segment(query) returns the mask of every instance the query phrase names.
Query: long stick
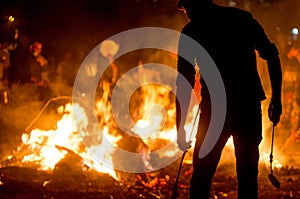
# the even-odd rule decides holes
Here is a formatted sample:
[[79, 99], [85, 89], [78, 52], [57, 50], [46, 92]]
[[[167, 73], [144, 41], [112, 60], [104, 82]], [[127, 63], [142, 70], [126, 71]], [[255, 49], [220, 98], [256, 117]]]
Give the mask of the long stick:
[[268, 176], [269, 179], [272, 185], [279, 189], [280, 189], [280, 183], [278, 179], [273, 175], [273, 164], [272, 166], [273, 158], [273, 152], [274, 136], [274, 125], [273, 123], [272, 132], [272, 141], [271, 146], [270, 161], [270, 168], [271, 172]]
[[[185, 155], [190, 147], [188, 147], [184, 152], [182, 155], [179, 167], [177, 174], [175, 183], [173, 187], [173, 193], [171, 199], [176, 199], [178, 196], [178, 184], [179, 178], [181, 171], [182, 165]], [[198, 116], [200, 111], [200, 103], [197, 110], [196, 116], [194, 120], [190, 136], [189, 141], [191, 138], [191, 136], [194, 130], [194, 129], [197, 119]]]
[[178, 184], [179, 178], [181, 171], [182, 165], [185, 155], [187, 151], [186, 149], [182, 155], [182, 156], [179, 167], [177, 174], [175, 183], [173, 187], [173, 193], [171, 199], [176, 199], [178, 196]]
[[274, 137], [274, 123], [272, 126], [272, 134], [271, 145], [270, 160], [271, 174], [273, 174], [272, 164], [273, 162], [273, 151]]

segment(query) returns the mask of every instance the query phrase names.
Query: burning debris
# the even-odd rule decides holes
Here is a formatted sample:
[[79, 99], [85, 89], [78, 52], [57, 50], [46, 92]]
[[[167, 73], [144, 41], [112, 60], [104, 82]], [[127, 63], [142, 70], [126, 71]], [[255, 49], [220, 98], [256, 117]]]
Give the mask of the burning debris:
[[[58, 103], [59, 96], [49, 100], [41, 110], [34, 112], [38, 114], [29, 124], [20, 138], [22, 143], [11, 153], [1, 161], [0, 176], [0, 198], [15, 198], [19, 196], [23, 198], [96, 198], [170, 198], [172, 193], [180, 161], [179, 159], [158, 170], [155, 169], [161, 158], [151, 153], [167, 145], [171, 146], [167, 152], [159, 154], [167, 159], [179, 152], [174, 142], [176, 136], [175, 125], [174, 96], [172, 96], [169, 88], [158, 84], [147, 84], [153, 78], [164, 78], [144, 65], [141, 61], [135, 72], [136, 81], [143, 85], [132, 94], [128, 117], [132, 115], [132, 123], [126, 124], [126, 132], [116, 126], [115, 118], [121, 115], [112, 115], [111, 92], [111, 83], [104, 80], [100, 83], [101, 88], [96, 99], [94, 113], [100, 129], [91, 124], [91, 117], [84, 108], [84, 96], [76, 103], [70, 103], [70, 97], [63, 97], [63, 102]], [[269, 170], [269, 147], [262, 147], [259, 183], [260, 199], [279, 198], [299, 198], [300, 192], [299, 177], [300, 171], [297, 167], [283, 166], [287, 163], [282, 161], [277, 147], [274, 148], [275, 154], [272, 171], [280, 183], [280, 190], [273, 186], [268, 178]], [[233, 150], [232, 140], [229, 140], [223, 154], [223, 158], [214, 179], [212, 191], [212, 198], [225, 199], [236, 198], [236, 179], [232, 154]], [[178, 198], [185, 198], [188, 193], [190, 179], [192, 172], [192, 149], [190, 149], [182, 163], [182, 169], [178, 184]], [[36, 123], [42, 119], [48, 108], [54, 109], [50, 113], [55, 115], [55, 124], [50, 128], [39, 127]], [[131, 159], [127, 156], [115, 150], [116, 147], [137, 154], [138, 159]], [[134, 170], [147, 171], [138, 173], [123, 171], [122, 166], [126, 168], [130, 167]], [[195, 106], [189, 116], [190, 121], [194, 121], [197, 110]], [[191, 131], [193, 125], [192, 122], [186, 126]], [[139, 74], [150, 74], [145, 76]], [[92, 74], [93, 70], [88, 71]]]
[[[70, 154], [58, 163], [56, 167], [52, 172], [46, 171], [40, 171], [31, 167], [23, 167], [15, 166], [5, 167], [0, 169], [1, 184], [0, 188], [1, 198], [15, 198], [17, 195], [23, 198], [71, 198], [69, 197], [81, 198], [170, 198], [172, 193], [172, 186], [175, 181], [175, 174], [178, 168], [179, 160], [165, 168], [155, 172], [139, 174], [125, 173], [122, 174], [122, 179], [118, 180], [114, 179], [110, 175], [87, 169], [80, 164], [79, 158]], [[286, 167], [274, 170], [275, 173], [281, 183], [281, 188], [277, 189], [269, 183], [268, 176], [267, 166], [260, 165], [259, 185], [260, 199], [278, 198], [291, 199], [299, 198], [300, 194], [299, 189], [300, 185], [299, 182], [300, 170]], [[233, 163], [229, 164], [224, 164], [220, 166], [213, 181], [212, 198], [225, 199], [232, 199], [236, 198], [236, 184], [234, 167]], [[189, 184], [189, 180], [191, 176], [191, 164], [183, 164], [182, 173], [178, 186], [179, 194], [178, 198], [184, 199], [188, 193]]]
[[[157, 171], [137, 174], [119, 171], [115, 171], [111, 173], [107, 172], [107, 167], [103, 171], [85, 152], [84, 146], [79, 143], [68, 144], [68, 139], [74, 139], [77, 135], [74, 130], [74, 122], [66, 122], [72, 115], [71, 103], [59, 109], [62, 114], [61, 121], [65, 125], [57, 125], [57, 127], [63, 126], [65, 131], [48, 131], [36, 130], [31, 131], [30, 136], [23, 134], [23, 146], [19, 148], [14, 154], [1, 162], [0, 177], [1, 198], [14, 198], [18, 196], [22, 198], [105, 198], [170, 198], [175, 181], [179, 162], [178, 160], [166, 167]], [[273, 173], [279, 180], [281, 184], [281, 188], [277, 189], [273, 187], [268, 179], [268, 165], [262, 163], [260, 167], [259, 185], [260, 195], [260, 199], [279, 198], [292, 199], [299, 198], [300, 177], [300, 170], [296, 168], [283, 167], [275, 165]], [[220, 199], [236, 198], [236, 181], [235, 176], [234, 163], [224, 160], [223, 164], [219, 167], [213, 183], [212, 197]], [[178, 185], [179, 198], [185, 198], [188, 193], [189, 183], [192, 174], [191, 157], [190, 151], [183, 162], [182, 173]], [[130, 150], [149, 150], [149, 146], [141, 138], [135, 137], [135, 143], [131, 137]], [[51, 142], [52, 134], [60, 134], [60, 138], [69, 138], [55, 143]], [[125, 139], [116, 139], [116, 143], [121, 146], [128, 149], [128, 145]], [[231, 143], [229, 141], [225, 152], [229, 156], [233, 152]], [[50, 163], [50, 157], [53, 158], [58, 154], [62, 155], [54, 163]], [[40, 157], [41, 153], [51, 149], [44, 158]], [[63, 136], [71, 126], [72, 132]]]

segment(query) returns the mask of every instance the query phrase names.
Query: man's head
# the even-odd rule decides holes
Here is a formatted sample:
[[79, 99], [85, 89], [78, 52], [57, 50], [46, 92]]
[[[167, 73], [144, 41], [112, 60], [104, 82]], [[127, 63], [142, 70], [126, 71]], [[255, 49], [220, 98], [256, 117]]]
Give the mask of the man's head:
[[30, 50], [33, 55], [36, 56], [41, 53], [42, 49], [42, 44], [40, 42], [36, 41], [34, 43], [30, 45]]
[[177, 7], [178, 9], [183, 11], [187, 16], [190, 20], [195, 14], [196, 16], [198, 12], [199, 13], [207, 11], [209, 7], [213, 4], [213, 0], [178, 0]]

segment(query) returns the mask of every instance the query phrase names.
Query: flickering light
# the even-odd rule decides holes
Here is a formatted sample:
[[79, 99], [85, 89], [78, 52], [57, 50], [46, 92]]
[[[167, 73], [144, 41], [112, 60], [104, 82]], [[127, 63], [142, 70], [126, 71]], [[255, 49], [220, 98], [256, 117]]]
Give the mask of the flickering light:
[[298, 28], [292, 28], [291, 33], [294, 35], [298, 35], [299, 33], [299, 32]]
[[237, 3], [234, 1], [229, 1], [228, 6], [233, 7], [235, 7]]
[[12, 16], [9, 16], [8, 21], [9, 22], [14, 22], [15, 20], [16, 19]]

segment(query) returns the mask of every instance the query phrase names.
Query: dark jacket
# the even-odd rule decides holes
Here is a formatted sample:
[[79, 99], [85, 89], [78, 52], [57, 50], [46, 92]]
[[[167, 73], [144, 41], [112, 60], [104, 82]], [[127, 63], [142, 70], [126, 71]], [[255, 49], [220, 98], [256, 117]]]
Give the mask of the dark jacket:
[[[183, 28], [182, 33], [188, 35], [199, 43], [211, 56], [220, 72], [224, 82], [228, 104], [229, 106], [239, 101], [260, 101], [266, 98], [260, 79], [257, 68], [256, 57], [256, 50], [260, 57], [268, 61], [278, 56], [278, 52], [276, 46], [269, 40], [260, 24], [255, 20], [249, 12], [241, 10], [237, 8], [219, 6], [214, 4], [208, 13], [200, 13], [196, 16]], [[178, 57], [178, 72], [185, 76], [193, 88], [194, 82], [194, 76], [195, 72], [193, 66], [187, 63], [185, 59]], [[184, 44], [179, 40], [179, 52], [181, 51]], [[206, 86], [203, 86], [202, 94], [207, 92], [205, 90]], [[202, 77], [202, 85], [206, 81]], [[177, 82], [177, 87], [179, 86], [180, 82]]]

